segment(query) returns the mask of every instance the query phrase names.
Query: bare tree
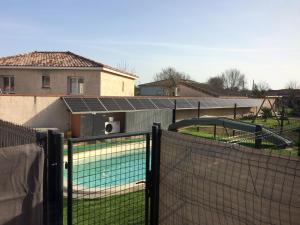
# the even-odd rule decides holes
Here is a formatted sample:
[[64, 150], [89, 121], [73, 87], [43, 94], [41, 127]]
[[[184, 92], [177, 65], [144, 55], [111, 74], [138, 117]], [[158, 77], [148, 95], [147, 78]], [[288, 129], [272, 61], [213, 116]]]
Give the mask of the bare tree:
[[223, 78], [224, 82], [224, 87], [225, 89], [234, 90], [241, 90], [245, 89], [246, 81], [245, 75], [240, 72], [239, 70], [235, 69], [230, 69], [228, 70], [227, 70], [220, 75]]
[[269, 89], [270, 91], [270, 87], [268, 83], [263, 81], [253, 85], [252, 94], [255, 97], [264, 97], [266, 94]]
[[154, 80], [157, 81], [165, 80], [164, 81], [165, 90], [167, 94], [168, 95], [176, 95], [177, 91], [177, 89], [176, 88], [181, 79], [182, 80], [190, 80], [190, 76], [187, 74], [182, 72], [178, 72], [175, 68], [171, 67], [167, 67], [167, 68], [162, 69], [162, 71], [154, 76]]
[[286, 85], [287, 90], [288, 89], [292, 89], [292, 90], [296, 89], [300, 89], [300, 87], [299, 83], [295, 80], [293, 80], [289, 81]]
[[135, 74], [135, 72], [136, 72], [134, 68], [130, 67], [128, 63], [124, 60], [120, 61], [116, 66], [116, 68], [122, 71], [130, 73]]
[[189, 80], [190, 78], [191, 77], [187, 74], [182, 72], [177, 71], [175, 68], [171, 67], [166, 67], [168, 68], [163, 68], [161, 72], [156, 74], [154, 77], [154, 81], [167, 80], [171, 80], [175, 83], [177, 83], [181, 79], [185, 80]]
[[224, 77], [222, 76], [216, 76], [214, 77], [210, 77], [207, 82], [207, 84], [211, 86], [211, 87], [219, 90], [220, 88], [221, 90], [224, 89]]

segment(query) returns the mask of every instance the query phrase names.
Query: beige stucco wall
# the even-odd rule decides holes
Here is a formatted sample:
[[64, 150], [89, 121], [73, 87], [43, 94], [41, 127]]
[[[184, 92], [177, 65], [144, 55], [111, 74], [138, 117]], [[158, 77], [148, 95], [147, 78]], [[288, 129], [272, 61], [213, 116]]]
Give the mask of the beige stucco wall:
[[[108, 72], [101, 71], [101, 80], [100, 82], [101, 86], [100, 91], [101, 89], [101, 96], [134, 96], [134, 84], [135, 80], [121, 76], [116, 75]], [[124, 92], [122, 89], [123, 81], [124, 83]]]
[[32, 127], [37, 128], [58, 128], [64, 132], [68, 130], [70, 126], [69, 117], [69, 113], [65, 105], [60, 98], [61, 97], [22, 96], [0, 95], [0, 119], [11, 122]]
[[[68, 77], [84, 77], [84, 95], [100, 95], [100, 70], [78, 70], [72, 69], [68, 70], [52, 69], [0, 69], [0, 76], [5, 75], [11, 75], [15, 77], [15, 94], [26, 94], [43, 95], [47, 94], [51, 95], [68, 95]], [[42, 88], [42, 75], [50, 75], [50, 88]]]
[[199, 91], [196, 90], [191, 88], [184, 85], [179, 84], [181, 85], [178, 86], [179, 96], [186, 97], [211, 97], [211, 95], [206, 94], [206, 93]]

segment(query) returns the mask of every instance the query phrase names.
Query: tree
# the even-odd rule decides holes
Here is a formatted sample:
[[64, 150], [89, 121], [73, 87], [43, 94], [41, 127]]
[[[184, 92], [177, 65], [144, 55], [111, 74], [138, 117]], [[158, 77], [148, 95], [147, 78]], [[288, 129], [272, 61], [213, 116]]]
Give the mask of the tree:
[[175, 68], [171, 67], [166, 67], [168, 68], [163, 68], [161, 72], [156, 74], [154, 77], [154, 81], [166, 80], [170, 80], [174, 83], [176, 84], [181, 80], [179, 79], [188, 80], [190, 79], [190, 76], [187, 74], [182, 72], [178, 72]]
[[290, 81], [286, 84], [286, 88], [292, 90], [296, 89], [300, 89], [300, 86], [296, 80], [292, 80]]
[[300, 89], [300, 86], [297, 81], [289, 81], [286, 86], [287, 90], [287, 94], [288, 94], [285, 100], [286, 100], [287, 105], [295, 112], [299, 112], [300, 110], [300, 106], [297, 100], [296, 95], [297, 89]]
[[181, 79], [182, 80], [190, 80], [190, 76], [189, 75], [182, 72], [180, 72], [176, 71], [176, 69], [172, 67], [168, 67], [163, 69], [162, 70], [162, 71], [154, 76], [154, 80], [157, 81], [164, 80], [164, 85], [166, 94], [169, 95], [176, 95], [177, 91], [177, 86]]
[[216, 76], [214, 77], [210, 77], [207, 82], [207, 84], [211, 86], [212, 88], [220, 90], [218, 89], [224, 89], [224, 77], [220, 76]]
[[267, 91], [270, 90], [270, 87], [268, 83], [264, 82], [258, 82], [260, 83], [256, 84], [253, 85], [252, 94], [255, 97], [263, 97], [265, 96]]
[[120, 62], [116, 65], [116, 68], [122, 71], [127, 72], [133, 74], [135, 74], [135, 69], [129, 66], [129, 64], [124, 60]]
[[222, 73], [221, 76], [224, 81], [224, 87], [225, 89], [234, 90], [241, 90], [245, 89], [246, 79], [245, 80], [245, 75], [240, 72], [239, 70], [235, 69], [229, 69]]

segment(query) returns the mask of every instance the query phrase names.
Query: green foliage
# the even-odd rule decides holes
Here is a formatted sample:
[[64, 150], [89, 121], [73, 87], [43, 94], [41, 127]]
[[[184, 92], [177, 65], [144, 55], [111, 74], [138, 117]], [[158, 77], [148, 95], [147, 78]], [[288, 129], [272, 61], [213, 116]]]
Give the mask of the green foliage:
[[266, 120], [269, 118], [272, 118], [272, 112], [270, 108], [264, 107], [261, 109], [262, 113], [262, 118]]

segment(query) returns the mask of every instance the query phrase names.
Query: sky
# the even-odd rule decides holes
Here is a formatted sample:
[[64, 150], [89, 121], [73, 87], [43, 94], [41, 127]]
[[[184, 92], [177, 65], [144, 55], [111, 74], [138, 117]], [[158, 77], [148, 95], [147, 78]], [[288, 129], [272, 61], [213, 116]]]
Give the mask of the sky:
[[171, 66], [182, 72], [189, 74], [195, 81], [206, 82], [209, 77], [217, 75], [227, 69], [236, 68], [246, 75], [249, 89], [253, 81], [258, 82], [262, 81], [266, 82], [274, 89], [284, 88], [290, 79], [300, 82], [300, 0], [212, 0], [208, 1], [196, 0], [150, 0], [105, 1], [99, 0], [54, 0], [48, 1], [34, 0], [0, 0], [0, 57], [35, 51], [70, 51], [112, 66], [124, 65], [140, 77], [136, 84], [152, 81], [155, 74], [163, 68]]

